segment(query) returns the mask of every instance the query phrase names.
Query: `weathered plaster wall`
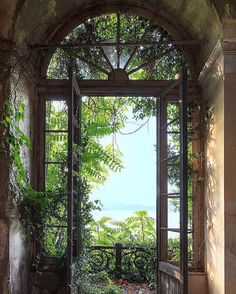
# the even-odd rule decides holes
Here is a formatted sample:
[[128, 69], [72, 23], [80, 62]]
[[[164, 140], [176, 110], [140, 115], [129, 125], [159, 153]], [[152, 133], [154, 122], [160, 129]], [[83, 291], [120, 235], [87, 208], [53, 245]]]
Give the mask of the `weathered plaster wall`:
[[11, 30], [13, 23], [15, 11], [17, 5], [17, 1], [13, 0], [10, 0], [6, 1], [1, 1], [0, 4], [0, 29], [0, 37], [5, 38], [9, 38], [9, 33]]
[[[17, 207], [12, 207], [12, 214], [10, 217], [9, 248], [9, 289], [11, 293], [18, 294], [28, 293], [29, 281], [28, 283], [29, 277], [30, 247], [26, 239], [25, 230], [20, 222]], [[11, 77], [11, 99], [15, 99], [17, 101], [22, 101], [25, 106], [25, 111], [24, 120], [20, 124], [21, 129], [28, 137], [32, 142], [33, 116], [33, 106], [34, 86], [20, 69]], [[27, 175], [30, 181], [31, 180], [32, 168], [32, 152], [31, 148], [23, 147], [21, 151], [21, 157], [27, 171]]]
[[[9, 287], [10, 293], [19, 294], [27, 293], [28, 289], [29, 261], [28, 263], [29, 257], [25, 241], [25, 236], [24, 231], [20, 222], [15, 218], [12, 222], [10, 227], [9, 242], [9, 254], [10, 264]], [[7, 293], [9, 292], [4, 292]]]
[[[34, 111], [34, 102], [36, 98], [35, 95], [35, 84], [33, 79], [31, 80], [29, 76], [25, 72], [16, 61], [17, 65], [13, 75], [11, 75], [11, 99], [15, 100], [16, 103], [20, 101], [24, 103], [25, 109], [24, 116], [24, 120], [20, 122], [20, 128], [30, 140], [33, 143], [34, 118], [35, 120]], [[33, 166], [32, 157], [32, 148], [22, 147], [21, 150], [21, 157], [25, 166], [27, 171], [27, 175], [31, 181], [31, 175]]]
[[[0, 223], [0, 231], [1, 235], [0, 242], [0, 268], [1, 266], [0, 275], [0, 287], [1, 293], [9, 293], [7, 292], [8, 286], [8, 276], [9, 256], [9, 242], [8, 244], [9, 236], [9, 223], [7, 218], [2, 215], [1, 214]], [[0, 192], [3, 193], [3, 191]]]
[[[7, 293], [20, 294], [27, 293], [29, 268], [29, 251], [26, 243], [24, 230], [19, 220], [18, 210], [10, 195], [9, 186], [9, 169], [8, 148], [4, 149], [1, 149], [0, 158], [1, 167], [0, 204], [0, 277], [0, 293], [3, 294]], [[32, 99], [34, 92], [34, 87], [25, 77], [20, 70], [16, 67], [14, 73], [5, 85], [5, 89], [1, 94], [1, 107], [5, 100], [9, 98], [16, 101], [20, 100], [24, 102], [26, 108], [24, 121], [22, 122], [20, 126], [27, 136], [32, 137], [31, 128], [32, 130], [32, 119], [33, 115], [32, 108]], [[32, 153], [30, 149], [26, 148], [22, 148], [21, 155], [27, 170], [27, 173], [30, 179], [32, 167]], [[8, 64], [15, 64], [11, 57]], [[1, 135], [1, 141], [3, 138], [2, 133]]]
[[223, 56], [217, 54], [220, 54], [220, 48], [217, 48], [212, 57], [213, 61], [209, 62], [211, 65], [210, 71], [206, 73], [206, 76], [202, 77], [202, 85], [204, 93], [205, 104], [208, 111], [208, 121], [206, 129], [205, 156], [206, 171], [205, 176], [205, 262], [205, 269], [207, 273], [209, 290], [209, 294], [223, 294], [225, 285], [224, 280], [224, 266], [225, 262], [224, 257], [224, 75]]
[[206, 138], [206, 177], [205, 204], [206, 210], [205, 215], [206, 219], [205, 224], [205, 244], [206, 270], [208, 275], [209, 293], [218, 294], [222, 293], [233, 294], [236, 290], [236, 281], [235, 277], [236, 269], [236, 234], [234, 234], [236, 227], [236, 183], [235, 179], [236, 171], [236, 137], [235, 132], [236, 118], [235, 114], [236, 108], [236, 46], [235, 42], [236, 34], [236, 22], [231, 20], [228, 25], [227, 23], [224, 41], [220, 41], [213, 52], [205, 68], [205, 76], [201, 77], [206, 105], [209, 107], [209, 115]]
[[[8, 212], [9, 192], [9, 163], [8, 148], [4, 148], [5, 138], [5, 130], [3, 126], [0, 126], [0, 140], [1, 144], [0, 153], [0, 165], [1, 169], [0, 180], [0, 293], [7, 293], [8, 283], [9, 254], [9, 216]], [[0, 40], [0, 54], [1, 58], [0, 67], [0, 117], [1, 121], [3, 118], [2, 114], [7, 93], [9, 92], [9, 78], [10, 70], [11, 56], [12, 50], [9, 49], [13, 45], [9, 42], [6, 44], [2, 44]]]

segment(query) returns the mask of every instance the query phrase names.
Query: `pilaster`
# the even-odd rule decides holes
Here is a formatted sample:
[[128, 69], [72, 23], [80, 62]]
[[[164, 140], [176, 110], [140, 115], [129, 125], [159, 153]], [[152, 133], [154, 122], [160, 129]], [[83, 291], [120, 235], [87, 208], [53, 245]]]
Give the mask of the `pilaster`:
[[236, 195], [236, 40], [222, 41], [222, 45], [224, 58], [224, 147], [224, 220], [224, 232], [225, 238], [224, 242], [225, 250], [225, 263], [224, 267], [225, 271], [225, 293], [230, 294], [235, 293], [236, 285], [235, 272], [236, 274]]
[[[9, 285], [8, 286], [9, 274], [9, 242], [10, 224], [8, 212], [7, 210], [9, 197], [9, 154], [7, 145], [5, 141], [5, 134], [7, 130], [2, 126], [0, 124], [0, 237], [1, 235], [0, 242], [0, 293], [4, 294], [10, 292], [8, 291]], [[8, 97], [9, 93], [9, 80], [11, 69], [11, 64], [12, 58], [14, 51], [15, 46], [11, 41], [0, 39], [0, 120], [4, 119], [3, 118], [4, 103]]]
[[205, 264], [208, 276], [209, 294], [235, 294], [236, 282], [235, 276], [236, 270], [236, 168], [236, 39], [228, 38], [219, 41], [208, 60], [199, 78], [199, 82], [203, 89], [205, 103], [208, 120], [206, 130], [205, 150], [206, 164], [205, 208], [206, 210], [205, 228], [206, 260]]

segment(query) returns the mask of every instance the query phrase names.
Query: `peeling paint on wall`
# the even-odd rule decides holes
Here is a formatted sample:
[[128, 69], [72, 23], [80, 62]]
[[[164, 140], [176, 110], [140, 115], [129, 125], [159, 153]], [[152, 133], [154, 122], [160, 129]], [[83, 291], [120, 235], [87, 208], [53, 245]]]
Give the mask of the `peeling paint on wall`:
[[27, 287], [28, 287], [27, 283], [28, 275], [27, 252], [24, 233], [21, 225], [19, 221], [15, 220], [12, 224], [10, 230], [10, 234], [9, 238], [10, 242], [9, 246], [10, 266], [10, 287], [11, 293], [20, 294], [27, 293]]

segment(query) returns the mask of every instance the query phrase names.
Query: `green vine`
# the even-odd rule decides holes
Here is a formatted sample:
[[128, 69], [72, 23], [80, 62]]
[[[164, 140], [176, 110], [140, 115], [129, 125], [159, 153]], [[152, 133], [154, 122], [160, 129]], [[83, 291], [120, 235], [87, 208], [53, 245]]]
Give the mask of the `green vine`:
[[13, 107], [13, 103], [9, 100], [4, 103], [3, 121], [1, 119], [0, 123], [4, 128], [4, 132], [5, 142], [2, 142], [2, 146], [6, 151], [9, 145], [9, 152], [12, 175], [16, 181], [11, 181], [11, 188], [12, 195], [16, 201], [22, 199], [26, 194], [26, 190], [30, 189], [27, 178], [27, 173], [21, 158], [21, 151], [23, 147], [30, 148], [30, 140], [20, 128], [20, 122], [24, 120], [24, 116], [25, 108], [23, 102], [17, 102]]
[[3, 135], [4, 139], [1, 143], [1, 148], [6, 152], [8, 152], [10, 161], [10, 193], [12, 201], [17, 207], [17, 209], [21, 221], [24, 226], [27, 237], [33, 234], [34, 231], [38, 228], [38, 224], [35, 221], [35, 211], [42, 212], [52, 197], [44, 197], [46, 196], [44, 192], [39, 192], [33, 189], [30, 183], [26, 168], [23, 162], [21, 154], [23, 148], [30, 148], [31, 146], [30, 140], [21, 128], [20, 124], [24, 121], [25, 115], [25, 104], [21, 101], [14, 101], [8, 100], [4, 103], [4, 107], [2, 117], [0, 124], [4, 130]]

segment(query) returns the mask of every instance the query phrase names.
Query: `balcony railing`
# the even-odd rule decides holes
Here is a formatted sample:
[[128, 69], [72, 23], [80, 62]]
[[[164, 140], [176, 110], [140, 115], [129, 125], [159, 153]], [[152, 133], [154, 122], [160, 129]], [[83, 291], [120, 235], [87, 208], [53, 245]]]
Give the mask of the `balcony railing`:
[[130, 277], [131, 273], [134, 275], [139, 275], [144, 281], [147, 276], [147, 272], [154, 272], [155, 270], [156, 256], [154, 248], [135, 247], [129, 246], [124, 246], [120, 243], [116, 243], [115, 246], [93, 246], [88, 249], [89, 261], [92, 272], [100, 272], [105, 271], [119, 279], [123, 277], [127, 278]]

